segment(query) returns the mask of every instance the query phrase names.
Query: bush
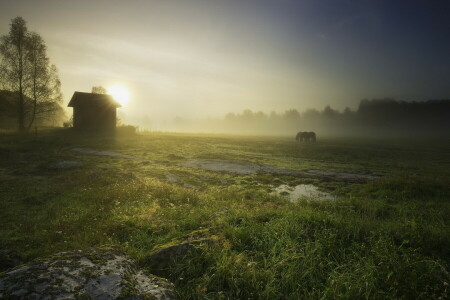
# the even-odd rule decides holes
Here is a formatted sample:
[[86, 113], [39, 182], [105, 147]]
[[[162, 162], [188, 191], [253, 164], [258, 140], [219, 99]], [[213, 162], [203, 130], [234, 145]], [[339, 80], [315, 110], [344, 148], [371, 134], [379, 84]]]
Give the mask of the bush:
[[136, 126], [128, 125], [122, 125], [117, 127], [117, 133], [125, 135], [132, 135], [136, 134], [137, 128]]
[[66, 128], [72, 128], [73, 126], [73, 115], [68, 121], [64, 122], [63, 123], [63, 127]]

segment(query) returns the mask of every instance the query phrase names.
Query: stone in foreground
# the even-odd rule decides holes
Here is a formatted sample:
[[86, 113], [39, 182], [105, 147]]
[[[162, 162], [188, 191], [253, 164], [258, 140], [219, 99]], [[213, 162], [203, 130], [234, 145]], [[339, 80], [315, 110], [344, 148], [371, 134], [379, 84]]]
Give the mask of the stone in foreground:
[[0, 298], [29, 299], [97, 299], [107, 300], [112, 299], [174, 299], [173, 285], [164, 279], [146, 274], [137, 268], [132, 260], [124, 255], [119, 249], [111, 247], [95, 248], [60, 253], [18, 268], [0, 275]]

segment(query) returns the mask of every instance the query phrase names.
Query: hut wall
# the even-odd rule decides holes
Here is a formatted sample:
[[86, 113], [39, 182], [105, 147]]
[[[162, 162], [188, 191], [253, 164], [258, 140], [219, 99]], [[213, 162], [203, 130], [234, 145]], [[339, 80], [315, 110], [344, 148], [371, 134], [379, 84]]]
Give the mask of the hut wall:
[[74, 107], [74, 128], [81, 130], [104, 131], [110, 131], [115, 129], [116, 123], [116, 108], [109, 106], [98, 106], [89, 105], [85, 106], [78, 106]]

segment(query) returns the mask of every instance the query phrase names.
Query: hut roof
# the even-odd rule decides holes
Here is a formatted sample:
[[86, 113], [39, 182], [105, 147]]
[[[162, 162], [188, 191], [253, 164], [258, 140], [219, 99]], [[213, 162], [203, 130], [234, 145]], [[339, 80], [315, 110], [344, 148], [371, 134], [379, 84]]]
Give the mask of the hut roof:
[[96, 104], [97, 105], [106, 105], [116, 107], [121, 107], [121, 106], [111, 95], [105, 94], [88, 93], [75, 91], [68, 105], [68, 107], [80, 106]]

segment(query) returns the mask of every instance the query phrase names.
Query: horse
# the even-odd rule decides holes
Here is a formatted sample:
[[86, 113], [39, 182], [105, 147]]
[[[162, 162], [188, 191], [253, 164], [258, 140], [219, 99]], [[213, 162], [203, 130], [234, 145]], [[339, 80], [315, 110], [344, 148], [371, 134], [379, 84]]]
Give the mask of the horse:
[[296, 137], [296, 141], [305, 142], [316, 142], [316, 136], [315, 132], [301, 132], [301, 131], [297, 133]]

